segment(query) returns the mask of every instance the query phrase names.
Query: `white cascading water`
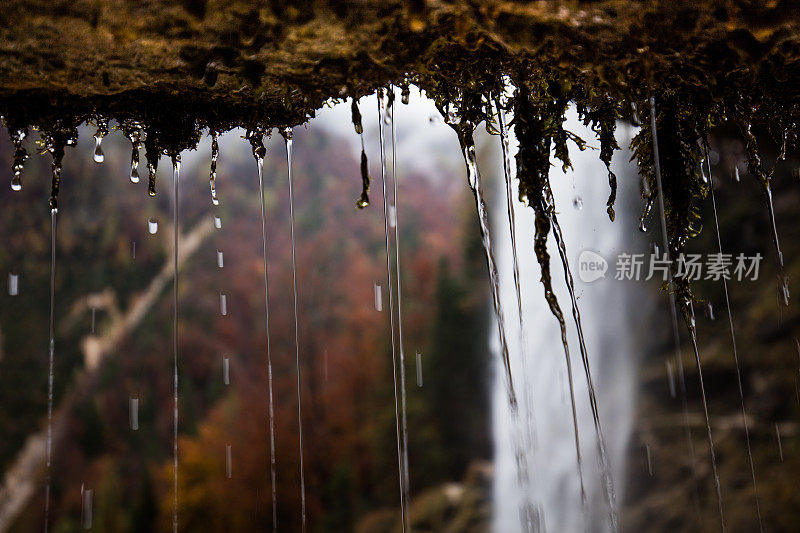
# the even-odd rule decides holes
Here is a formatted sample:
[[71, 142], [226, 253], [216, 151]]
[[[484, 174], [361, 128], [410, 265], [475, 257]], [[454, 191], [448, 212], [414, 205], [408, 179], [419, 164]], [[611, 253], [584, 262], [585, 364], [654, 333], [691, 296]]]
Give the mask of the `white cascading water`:
[[[520, 416], [525, 434], [532, 502], [547, 532], [605, 531], [611, 530], [587, 389], [563, 271], [552, 234], [548, 241], [554, 289], [567, 321], [588, 507], [586, 514], [582, 507], [566, 366], [557, 322], [544, 299], [539, 266], [533, 253], [534, 223], [533, 210], [515, 199], [516, 230], [527, 360], [523, 365], [512, 265], [511, 245], [507, 217], [505, 186], [501, 177], [495, 183], [493, 231], [500, 268], [500, 291], [503, 302], [514, 381], [519, 396]], [[626, 208], [639, 194], [639, 180], [626, 152], [615, 154], [613, 167], [619, 179], [616, 222], [609, 221], [605, 205], [609, 190], [606, 170], [594, 149], [581, 152], [572, 145], [570, 153], [574, 170], [564, 174], [558, 165], [551, 168], [551, 183], [575, 284], [613, 480], [615, 484], [618, 508], [624, 498], [625, 457], [634, 414], [636, 350], [641, 324], [630, 305], [643, 297], [636, 281], [614, 281], [616, 257], [619, 252], [641, 252], [642, 242], [635, 234], [638, 213]], [[512, 439], [513, 430], [500, 358], [496, 357], [492, 398], [495, 463], [493, 531], [501, 533], [521, 531], [520, 504], [523, 496], [518, 479]], [[595, 250], [609, 262], [605, 277], [588, 283], [580, 278], [578, 260], [581, 250]], [[593, 133], [580, 123], [575, 112], [571, 109], [565, 128], [590, 141], [589, 146], [599, 147]], [[626, 147], [630, 140], [630, 128], [622, 124], [617, 135], [620, 146]], [[517, 152], [512, 134], [512, 155]], [[496, 338], [492, 349], [497, 352]]]

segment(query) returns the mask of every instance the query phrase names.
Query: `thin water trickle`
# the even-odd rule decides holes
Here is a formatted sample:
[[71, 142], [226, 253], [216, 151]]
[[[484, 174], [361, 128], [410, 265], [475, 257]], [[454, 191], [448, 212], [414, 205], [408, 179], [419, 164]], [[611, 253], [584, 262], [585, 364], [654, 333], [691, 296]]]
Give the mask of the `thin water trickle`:
[[[759, 529], [763, 532], [763, 527], [759, 501], [755, 470], [753, 458], [746, 410], [744, 398], [741, 371], [737, 348], [729, 294], [727, 281], [723, 275], [722, 280], [732, 346], [733, 355], [736, 371], [738, 391], [741, 409], [743, 425], [745, 432], [746, 446], [750, 471], [756, 510], [759, 525]], [[712, 201], [712, 209], [714, 217], [714, 224], [719, 253], [723, 254], [713, 182], [713, 174], [709, 163], [708, 172], [709, 178], [711, 185], [709, 188]]]
[[783, 452], [780, 432], [778, 423], [776, 422], [774, 426], [779, 454], [780, 461], [784, 463], [784, 457]]
[[51, 250], [50, 283], [49, 330], [48, 357], [48, 380], [46, 458], [47, 475], [45, 501], [45, 522], [44, 529], [47, 533], [49, 526], [51, 479], [52, 435], [52, 425], [54, 369], [55, 343], [54, 338], [55, 331], [54, 326], [55, 276], [56, 272], [56, 248], [57, 218], [58, 208], [51, 208]]
[[777, 260], [779, 268], [783, 270], [784, 264], [783, 254], [781, 250], [777, 229], [773, 202], [773, 198], [770, 186], [766, 186], [765, 191], [767, 199], [769, 213], [772, 231], [773, 242], [776, 248]]
[[[524, 317], [520, 283], [519, 264], [517, 250], [516, 223], [509, 142], [509, 133], [506, 125], [505, 114], [499, 97], [494, 102], [500, 136], [504, 175], [507, 218], [512, 256], [512, 267], [519, 328], [520, 356], [522, 369], [524, 410], [526, 419], [524, 429], [524, 442], [522, 449], [517, 452], [519, 461], [524, 457], [524, 463], [529, 463], [528, 452], [533, 449], [535, 420], [534, 408], [532, 398], [532, 390], [529, 383], [528, 359], [526, 351], [527, 343], [525, 332]], [[531, 502], [529, 473], [526, 466], [525, 471], [518, 473], [523, 492], [523, 501], [521, 505], [521, 522], [525, 530], [530, 530], [530, 506]], [[514, 436], [513, 440], [518, 441], [519, 437]]]
[[178, 261], [179, 229], [179, 190], [180, 168], [180, 155], [176, 154], [172, 157], [173, 169], [173, 300], [173, 533], [177, 533], [178, 529], [178, 415], [178, 313]]
[[392, 157], [392, 179], [394, 191], [393, 198], [393, 205], [389, 206], [389, 224], [394, 230], [395, 254], [395, 270], [397, 289], [397, 305], [398, 343], [400, 355], [401, 397], [401, 406], [403, 438], [403, 453], [405, 484], [405, 501], [408, 508], [410, 500], [410, 478], [409, 467], [406, 388], [406, 372], [403, 340], [402, 317], [402, 298], [400, 260], [399, 229], [397, 207], [399, 203], [398, 188], [396, 128], [394, 117], [394, 106], [395, 102], [394, 87], [392, 88], [389, 110], [391, 133]]
[[[690, 466], [693, 487], [692, 498], [696, 516], [700, 517], [695, 454], [689, 419], [684, 370], [680, 345], [680, 335], [678, 326], [676, 301], [674, 291], [668, 291], [671, 323], [673, 335], [674, 355], [678, 372], [678, 380], [685, 437], [689, 454]], [[655, 98], [651, 96], [649, 100], [650, 108], [651, 129], [653, 149], [653, 162], [657, 184], [663, 247], [667, 261], [671, 264], [669, 242], [666, 223], [657, 132], [657, 122]], [[652, 198], [648, 200], [642, 220], [642, 225], [645, 217], [649, 212], [653, 203]], [[668, 283], [671, 288], [674, 283], [671, 267], [668, 271]]]
[[[551, 220], [552, 232], [556, 242], [565, 277], [566, 286], [571, 300], [572, 314], [576, 328], [579, 342], [579, 348], [584, 368], [595, 431], [596, 443], [601, 464], [601, 469], [604, 483], [605, 493], [610, 512], [611, 526], [614, 531], [618, 531], [618, 515], [616, 505], [616, 496], [604, 438], [601, 425], [599, 411], [590, 368], [590, 364], [579, 310], [575, 293], [574, 282], [568, 260], [566, 247], [560, 225], [553, 209], [550, 216]], [[554, 206], [554, 201], [551, 196], [549, 202]], [[552, 194], [548, 188], [548, 194]]]
[[[385, 110], [383, 91], [379, 89], [377, 93], [379, 144], [380, 150], [382, 191], [384, 222], [385, 244], [388, 291], [391, 346], [392, 352], [393, 386], [395, 409], [396, 435], [400, 497], [401, 525], [404, 532], [408, 530], [406, 479], [404, 464], [403, 446], [401, 428], [401, 418], [398, 386], [396, 344], [394, 321], [394, 308], [388, 214], [388, 200], [384, 133], [382, 123]], [[376, 305], [378, 302], [377, 291], [376, 293]]]
[[132, 260], [135, 260], [136, 256], [136, 241], [132, 241]]
[[[277, 531], [277, 495], [276, 472], [276, 459], [274, 429], [273, 380], [272, 372], [269, 315], [268, 266], [267, 254], [266, 223], [265, 203], [263, 177], [263, 158], [260, 151], [263, 147], [261, 140], [257, 138], [257, 143], [253, 145], [254, 149], [254, 156], [257, 162], [260, 203], [264, 280], [265, 304], [266, 348], [269, 426], [270, 450], [270, 471], [273, 532]], [[220, 219], [215, 216], [215, 226]], [[217, 227], [221, 227], [220, 221]]]
[[91, 333], [93, 334], [95, 333], [96, 313], [96, 308], [92, 307], [91, 310]]
[[299, 350], [299, 333], [297, 299], [297, 287], [296, 264], [294, 218], [294, 205], [292, 163], [292, 128], [285, 128], [281, 132], [285, 142], [287, 157], [287, 172], [289, 191], [290, 224], [292, 263], [293, 297], [294, 332], [295, 341], [297, 388], [298, 416], [298, 426], [300, 469], [301, 513], [302, 532], [307, 530], [305, 479], [303, 453], [302, 426], [302, 405], [301, 382], [301, 372]]
[[645, 448], [646, 452], [646, 460], [648, 472], [649, 476], [653, 477], [653, 470], [652, 466], [651, 451], [649, 443]]

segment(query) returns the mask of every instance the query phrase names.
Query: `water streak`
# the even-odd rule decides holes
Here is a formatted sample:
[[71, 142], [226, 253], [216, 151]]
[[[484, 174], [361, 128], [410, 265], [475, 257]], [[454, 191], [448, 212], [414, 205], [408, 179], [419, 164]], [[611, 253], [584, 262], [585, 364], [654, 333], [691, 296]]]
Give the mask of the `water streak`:
[[392, 87], [389, 109], [391, 131], [392, 159], [392, 177], [394, 192], [392, 205], [389, 211], [389, 224], [394, 229], [395, 253], [395, 271], [397, 287], [397, 305], [398, 343], [400, 359], [401, 394], [401, 406], [403, 438], [403, 455], [405, 482], [405, 499], [407, 508], [410, 500], [410, 482], [408, 450], [408, 439], [406, 399], [406, 372], [404, 352], [402, 322], [402, 301], [398, 215], [398, 187], [396, 129], [394, 117], [395, 91]]
[[[690, 316], [688, 327], [698, 370], [698, 374], [708, 436], [710, 454], [716, 489], [721, 528], [725, 531], [725, 524], [720, 486], [713, 441], [708, 413], [705, 390], [702, 373], [702, 367], [697, 344], [693, 305], [688, 301]], [[651, 95], [650, 100], [651, 127], [655, 172], [658, 190], [658, 196], [663, 243], [667, 260], [670, 260], [669, 238], [667, 230], [657, 133], [657, 120], [655, 98]], [[675, 336], [679, 374], [681, 385], [684, 410], [684, 424], [686, 429], [692, 463], [693, 478], [696, 484], [696, 474], [694, 470], [694, 457], [688, 421], [688, 410], [686, 406], [685, 384], [682, 361], [680, 355], [676, 305], [674, 292], [669, 290], [674, 334]], [[671, 286], [673, 282], [671, 269], [669, 269], [669, 282]]]
[[[685, 437], [689, 456], [693, 487], [692, 499], [696, 517], [700, 517], [695, 454], [689, 421], [684, 369], [680, 345], [681, 344], [677, 316], [677, 308], [674, 291], [669, 290], [670, 316], [673, 335], [674, 355], [678, 372], [678, 381]], [[658, 189], [658, 198], [661, 216], [662, 241], [666, 258], [671, 266], [669, 242], [667, 231], [661, 181], [661, 172], [657, 131], [657, 123], [655, 98], [650, 96], [650, 113], [655, 175]], [[642, 223], [652, 207], [653, 199], [650, 194], [642, 219]], [[672, 271], [671, 267], [668, 271], [668, 281], [670, 288], [674, 284]]]
[[301, 382], [301, 372], [299, 352], [299, 334], [297, 300], [297, 287], [294, 219], [294, 205], [292, 163], [292, 128], [286, 128], [281, 131], [285, 141], [287, 157], [287, 173], [289, 189], [290, 224], [292, 263], [293, 297], [294, 330], [296, 358], [297, 391], [298, 413], [298, 426], [300, 470], [301, 510], [302, 531], [305, 532], [307, 526], [305, 480], [303, 454], [302, 427], [302, 405]]
[[575, 293], [574, 281], [568, 261], [566, 248], [561, 229], [554, 210], [551, 215], [552, 230], [557, 246], [565, 277], [566, 286], [571, 299], [572, 315], [577, 331], [580, 351], [586, 378], [590, 403], [596, 435], [596, 443], [600, 460], [605, 492], [610, 511], [611, 524], [614, 531], [618, 531], [618, 520], [616, 504], [616, 496], [599, 415], [599, 410], [593, 383], [580, 313]]
[[263, 177], [263, 157], [255, 152], [264, 145], [254, 147], [254, 154], [256, 158], [258, 169], [262, 238], [265, 304], [266, 346], [267, 379], [268, 391], [269, 430], [270, 442], [270, 470], [272, 509], [272, 520], [273, 532], [277, 531], [276, 456], [275, 448], [274, 427], [273, 384], [270, 337], [269, 322], [268, 272], [265, 205]]
[[57, 208], [51, 208], [51, 254], [50, 277], [49, 335], [48, 352], [48, 381], [47, 414], [46, 459], [47, 474], [45, 498], [45, 518], [44, 531], [47, 533], [49, 526], [49, 518], [51, 483], [52, 432], [53, 426], [52, 422], [55, 344], [54, 339], [54, 312], [55, 290], [56, 258]]
[[398, 461], [398, 469], [400, 496], [401, 518], [402, 531], [408, 531], [408, 526], [405, 475], [401, 433], [400, 410], [398, 395], [398, 386], [396, 352], [396, 342], [394, 324], [394, 310], [389, 230], [388, 215], [388, 208], [384, 134], [382, 125], [384, 110], [383, 90], [377, 92], [379, 144], [380, 150], [382, 189], [383, 198], [386, 261], [388, 288], [391, 344], [392, 352], [393, 386], [395, 406], [396, 438]]
[[[725, 299], [734, 359], [736, 369], [737, 383], [746, 441], [746, 445], [753, 489], [759, 528], [763, 533], [763, 527], [759, 501], [755, 470], [751, 447], [750, 436], [744, 397], [741, 372], [734, 329], [733, 321], [728, 288], [726, 279], [723, 275], [722, 280]], [[707, 154], [707, 145], [706, 148], [706, 159], [708, 162], [708, 173], [710, 184], [710, 194], [712, 201], [712, 207], [714, 218], [715, 231], [716, 235], [719, 253], [723, 254], [719, 225], [713, 182], [713, 175], [711, 169], [711, 164]]]
[[173, 293], [173, 532], [177, 533], [178, 529], [178, 415], [178, 297], [178, 258], [179, 230], [178, 226], [179, 216], [179, 190], [180, 168], [180, 155], [176, 154], [172, 156], [173, 170]]

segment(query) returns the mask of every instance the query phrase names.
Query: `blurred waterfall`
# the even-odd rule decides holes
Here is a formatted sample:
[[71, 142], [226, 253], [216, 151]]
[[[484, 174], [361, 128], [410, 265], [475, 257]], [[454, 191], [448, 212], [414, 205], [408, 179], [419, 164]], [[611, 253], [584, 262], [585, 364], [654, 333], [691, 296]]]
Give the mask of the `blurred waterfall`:
[[[501, 178], [495, 181], [493, 229], [497, 251], [514, 378], [520, 400], [521, 420], [533, 423], [523, 431], [528, 459], [532, 504], [540, 509], [547, 532], [610, 531], [586, 383], [562, 268], [552, 235], [549, 240], [553, 285], [568, 324], [585, 481], [589, 506], [586, 518], [582, 510], [565, 361], [557, 323], [546, 304], [540, 280], [540, 270], [533, 251], [534, 225], [533, 211], [515, 199], [516, 223], [527, 360], [524, 366], [521, 360], [519, 322], [517, 318], [504, 182]], [[595, 150], [578, 151], [572, 144], [571, 155], [574, 171], [562, 174], [559, 163], [551, 172], [551, 183], [573, 273], [609, 457], [619, 506], [623, 503], [625, 484], [625, 458], [634, 412], [636, 349], [641, 323], [629, 305], [637, 298], [644, 298], [637, 282], [614, 281], [616, 254], [644, 247], [635, 232], [640, 180], [626, 150], [615, 155], [613, 167], [619, 179], [616, 223], [609, 220], [604, 206], [609, 192], [607, 173]], [[512, 430], [500, 359], [496, 357], [493, 391], [493, 425], [495, 449], [494, 531], [506, 533], [520, 531], [519, 503], [521, 498], [511, 440]], [[586, 283], [580, 278], [578, 257], [583, 249], [597, 252], [609, 262], [605, 277]], [[580, 123], [575, 112], [571, 110], [565, 127], [588, 141], [590, 146], [598, 147], [594, 134]], [[620, 146], [627, 147], [630, 141], [630, 127], [621, 124], [617, 135]], [[511, 155], [517, 152], [513, 135]]]

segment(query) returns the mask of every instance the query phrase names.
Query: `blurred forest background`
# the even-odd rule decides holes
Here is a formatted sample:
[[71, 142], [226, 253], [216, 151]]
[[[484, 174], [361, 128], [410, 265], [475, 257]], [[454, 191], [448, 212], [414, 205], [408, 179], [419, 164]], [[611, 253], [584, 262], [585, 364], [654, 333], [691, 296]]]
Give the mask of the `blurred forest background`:
[[[103, 531], [171, 530], [172, 514], [172, 176], [168, 159], [160, 161], [156, 198], [148, 198], [145, 168], [139, 184], [128, 182], [130, 145], [118, 132], [104, 139], [105, 163], [92, 162], [93, 128], [82, 128], [79, 145], [66, 154], [58, 223], [53, 494], [53, 532], [78, 531], [81, 517], [81, 487], [94, 490], [94, 528]], [[355, 208], [360, 189], [359, 163], [343, 139], [323, 131], [296, 128], [294, 165], [300, 355], [302, 369], [304, 460], [311, 531], [348, 531], [369, 513], [372, 526], [398, 520], [394, 407], [379, 160], [371, 158], [372, 206], [360, 212]], [[247, 142], [230, 133], [223, 138], [216, 183], [221, 205], [211, 208], [208, 151], [183, 158], [180, 194], [181, 247], [192, 254], [182, 264], [179, 283], [180, 462], [179, 517], [185, 530], [256, 531], [271, 524], [265, 322], [261, 232], [256, 164]], [[491, 459], [491, 437], [488, 427], [488, 286], [473, 207], [457, 168], [445, 168], [439, 176], [402, 173], [399, 206], [402, 272], [411, 487], [414, 494], [482, 471], [478, 462]], [[10, 468], [30, 436], [45, 427], [49, 280], [49, 158], [33, 156], [26, 166], [21, 193], [0, 187], [1, 269], [20, 275], [18, 296], [0, 295], [1, 354], [0, 359], [0, 466]], [[264, 166], [269, 270], [270, 338], [274, 380], [278, 523], [286, 530], [299, 529], [300, 509], [298, 435], [286, 155], [281, 137], [270, 140]], [[13, 530], [41, 529], [44, 492], [41, 479]], [[129, 429], [129, 398], [139, 398], [139, 430]], [[9, 139], [4, 134], [0, 146], [0, 168], [11, 168]], [[383, 312], [375, 311], [374, 282], [383, 284]], [[423, 387], [416, 386], [415, 352], [421, 352]], [[137, 317], [136, 303], [155, 289], [155, 296]], [[223, 357], [230, 357], [230, 386], [223, 384]], [[226, 445], [232, 449], [232, 478], [226, 479]], [[148, 234], [150, 217], [158, 218], [158, 233]], [[220, 315], [220, 293], [226, 296], [227, 316]], [[222, 229], [213, 228], [212, 215], [220, 216]], [[217, 251], [223, 251], [224, 268], [217, 267]], [[488, 502], [471, 510], [486, 515]]]

